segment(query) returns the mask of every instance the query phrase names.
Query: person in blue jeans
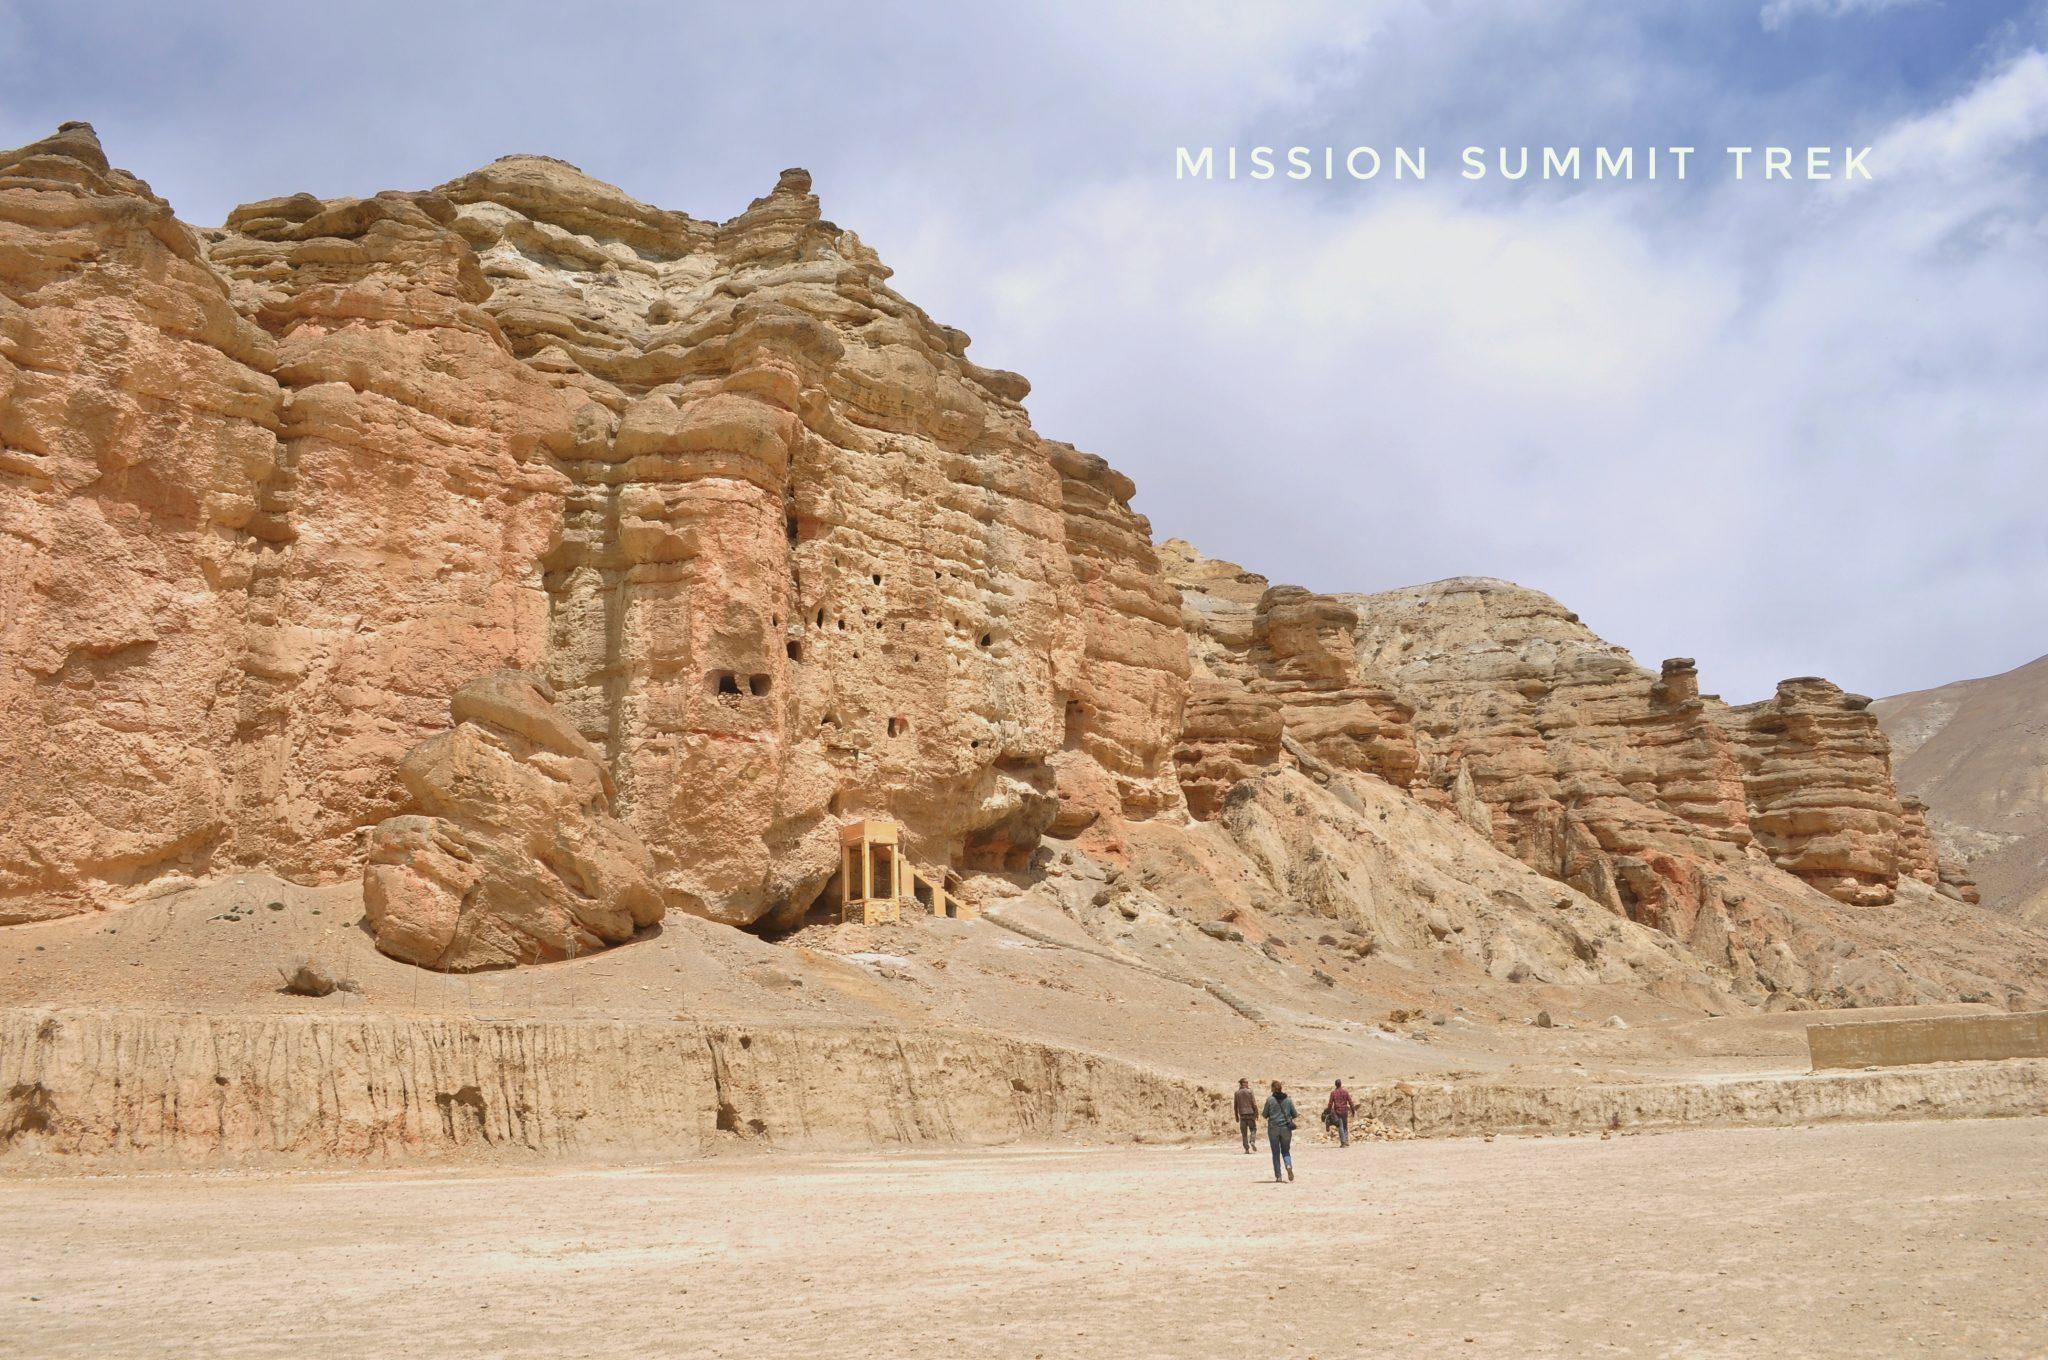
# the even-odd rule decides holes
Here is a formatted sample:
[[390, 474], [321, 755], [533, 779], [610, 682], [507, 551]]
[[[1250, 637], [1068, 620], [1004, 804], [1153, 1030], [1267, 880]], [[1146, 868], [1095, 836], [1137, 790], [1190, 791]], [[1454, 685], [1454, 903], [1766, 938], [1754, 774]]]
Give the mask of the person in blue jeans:
[[1294, 1175], [1291, 1158], [1291, 1136], [1298, 1117], [1294, 1101], [1285, 1093], [1282, 1082], [1275, 1080], [1271, 1082], [1271, 1093], [1263, 1105], [1262, 1113], [1267, 1123], [1268, 1142], [1271, 1149], [1275, 1181], [1293, 1181]]

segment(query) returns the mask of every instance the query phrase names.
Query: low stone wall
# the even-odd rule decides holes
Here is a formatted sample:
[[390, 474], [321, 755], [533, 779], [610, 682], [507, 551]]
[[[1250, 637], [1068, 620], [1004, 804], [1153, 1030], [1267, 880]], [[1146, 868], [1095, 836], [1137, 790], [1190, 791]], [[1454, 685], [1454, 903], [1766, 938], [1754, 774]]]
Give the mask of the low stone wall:
[[1809, 1026], [1807, 1035], [1813, 1070], [2048, 1057], [2048, 1010], [2011, 1014], [1987, 1014], [1929, 1017], [1869, 1022], [1849, 1022]]

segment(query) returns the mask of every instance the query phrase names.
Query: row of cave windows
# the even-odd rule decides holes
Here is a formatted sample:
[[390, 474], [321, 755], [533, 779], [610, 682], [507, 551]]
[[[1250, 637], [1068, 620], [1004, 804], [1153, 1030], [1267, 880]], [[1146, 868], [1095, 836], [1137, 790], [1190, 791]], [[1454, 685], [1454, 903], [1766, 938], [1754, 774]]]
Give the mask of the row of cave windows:
[[[792, 544], [800, 540], [798, 518], [792, 514], [786, 518], [787, 537]], [[984, 632], [978, 640], [978, 645], [984, 649], [993, 646], [993, 633]], [[826, 623], [826, 612], [821, 607], [815, 615], [815, 625], [822, 629]], [[789, 655], [792, 660], [800, 660], [800, 645], [792, 641], [789, 645]], [[869, 573], [872, 584], [879, 587], [885, 582], [882, 573]], [[932, 573], [934, 581], [944, 580], [947, 573], [935, 568]], [[837, 627], [843, 631], [846, 627], [846, 619], [842, 616], [836, 620]], [[874, 626], [878, 631], [884, 627], [883, 621], [876, 621]]]
[[[788, 542], [794, 545], [802, 541], [801, 527], [798, 516], [792, 513], [786, 516], [786, 537]], [[947, 579], [947, 573], [940, 569], [934, 567], [932, 574], [934, 581], [940, 581]], [[883, 575], [874, 572], [871, 576], [872, 583], [877, 586], [883, 585]]]
[[[708, 674], [713, 694], [729, 697], [765, 697], [773, 691], [773, 677], [765, 673], [742, 674], [729, 671], [714, 671]], [[909, 719], [898, 716], [889, 718], [887, 725], [888, 736], [895, 737], [906, 735], [910, 729]], [[791, 662], [801, 662], [803, 658], [802, 642], [793, 639], [786, 642], [786, 655]], [[977, 645], [984, 650], [993, 646], [993, 633], [984, 631], [977, 640]], [[820, 607], [814, 617], [815, 626], [821, 629], [826, 626], [826, 611]], [[837, 726], [837, 718], [828, 713], [820, 725]], [[872, 573], [870, 579], [875, 586], [883, 584], [882, 574]], [[845, 631], [847, 624], [842, 615], [835, 620], [838, 630]], [[790, 523], [792, 541], [796, 539], [795, 522], [793, 518]], [[878, 620], [873, 625], [878, 631], [884, 628], [884, 621]], [[934, 579], [943, 579], [943, 572], [934, 569]], [[913, 655], [913, 662], [921, 661], [921, 656]], [[978, 739], [973, 745], [979, 747]]]
[[[759, 674], [748, 676], [743, 686], [736, 672], [712, 672], [712, 678], [715, 692], [727, 694], [750, 693], [758, 696], [768, 694], [769, 677]], [[787, 657], [791, 662], [801, 662], [803, 658], [803, 645], [800, 640], [791, 639], [784, 644]], [[992, 634], [984, 633], [977, 644], [985, 649], [993, 645]], [[912, 653], [912, 663], [921, 663], [921, 653]]]
[[[773, 677], [763, 672], [746, 675], [730, 671], [713, 671], [708, 675], [711, 692], [719, 696], [734, 697], [741, 696], [764, 697], [772, 693]], [[890, 737], [906, 736], [910, 729], [909, 719], [894, 715], [887, 720], [887, 732]], [[821, 726], [838, 726], [838, 719], [829, 713], [821, 722]]]
[[[993, 633], [984, 631], [978, 638], [977, 645], [985, 649], [990, 648], [994, 641]], [[826, 626], [826, 611], [820, 607], [814, 617], [814, 625], [821, 630]], [[800, 660], [800, 645], [793, 640], [789, 645], [789, 654], [792, 660]], [[845, 616], [841, 616], [834, 620], [839, 631], [845, 631], [847, 626]], [[880, 631], [885, 627], [885, 620], [876, 620], [873, 625], [875, 630]], [[907, 626], [899, 621], [899, 629]]]
[[[711, 690], [717, 694], [765, 694], [773, 683], [769, 676], [742, 676], [730, 670], [715, 670], [711, 675]], [[791, 663], [803, 661], [803, 644], [794, 637], [781, 645]], [[993, 633], [984, 633], [976, 644], [982, 647], [993, 647], [995, 640]], [[825, 627], [825, 610], [817, 610], [817, 627]], [[924, 662], [924, 654], [914, 650], [909, 659], [913, 662]], [[846, 629], [846, 619], [840, 619], [840, 629]], [[776, 628], [783, 624], [780, 619], [776, 619]], [[873, 625], [881, 630], [881, 620]]]

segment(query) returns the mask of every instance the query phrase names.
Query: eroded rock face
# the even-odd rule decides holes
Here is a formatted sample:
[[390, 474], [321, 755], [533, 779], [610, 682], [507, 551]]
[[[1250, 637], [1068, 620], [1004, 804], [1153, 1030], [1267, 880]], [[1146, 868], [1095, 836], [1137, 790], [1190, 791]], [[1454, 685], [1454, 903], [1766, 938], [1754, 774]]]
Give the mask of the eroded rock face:
[[363, 877], [365, 903], [379, 950], [398, 959], [436, 969], [463, 971], [576, 957], [631, 938], [635, 930], [658, 923], [665, 909], [652, 858], [638, 836], [612, 812], [612, 782], [598, 751], [561, 717], [546, 683], [519, 671], [501, 670], [457, 690], [450, 707], [455, 726], [412, 749], [399, 765], [409, 810], [373, 828]]
[[[1232, 564], [1207, 559], [1189, 544], [1173, 539], [1160, 548], [1167, 574], [1180, 592], [1191, 657], [1202, 685], [1200, 706], [1191, 705], [1181, 740], [1180, 779], [1192, 812], [1205, 819], [1214, 816], [1229, 785], [1279, 761], [1279, 736], [1289, 738], [1313, 757], [1337, 769], [1374, 775], [1400, 788], [1411, 784], [1420, 766], [1411, 706], [1380, 674], [1359, 662], [1357, 613], [1342, 601], [1293, 586], [1270, 586], [1265, 578]], [[1268, 736], [1268, 714], [1277, 715], [1281, 732]]]
[[141, 181], [109, 166], [89, 126], [68, 123], [53, 137], [0, 155], [0, 570], [7, 582], [0, 594], [0, 925], [104, 905], [129, 886], [169, 871], [201, 873], [220, 862], [233, 837], [238, 696], [244, 683], [243, 623], [255, 561], [282, 531], [267, 490], [280, 470], [283, 397], [272, 339], [238, 314], [195, 237]]
[[[1208, 709], [1254, 689], [1275, 696], [1289, 712], [1288, 732], [1304, 754], [1387, 779], [1481, 832], [1519, 859], [1619, 913], [1674, 934], [1738, 973], [1797, 990], [1810, 975], [1773, 950], [1778, 909], [1797, 910], [1797, 887], [1757, 875], [1775, 867], [1847, 904], [1888, 903], [1902, 874], [1932, 885], [1941, 881], [1923, 826], [1902, 803], [1891, 778], [1887, 749], [1862, 701], [1822, 681], [1790, 681], [1772, 701], [1735, 710], [1701, 691], [1694, 661], [1675, 657], [1652, 676], [1550, 597], [1502, 581], [1463, 578], [1374, 595], [1314, 598], [1172, 543], [1161, 551], [1182, 594], [1191, 650]], [[1369, 690], [1363, 711], [1393, 720], [1341, 733], [1342, 743], [1313, 740], [1318, 705]], [[1250, 758], [1210, 769], [1189, 806], [1213, 816], [1224, 778], [1245, 779]], [[1181, 762], [1193, 772], [1216, 740], [1193, 711]], [[1363, 759], [1334, 759], [1347, 747]]]
[[1916, 798], [1905, 796], [1900, 799], [1901, 817], [1898, 844], [1898, 868], [1900, 875], [1934, 886], [1940, 885], [1940, 865], [1937, 851], [1928, 826], [1926, 803]]
[[1890, 748], [1864, 696], [1850, 695], [1820, 677], [1799, 677], [1781, 682], [1773, 699], [1722, 711], [1717, 717], [1729, 733], [1741, 763], [1752, 831], [1773, 862], [1840, 901], [1876, 905], [1890, 901], [1901, 870], [1900, 842], [1904, 813], [1890, 774]]
[[443, 724], [449, 694], [485, 665], [541, 666], [549, 619], [541, 560], [560, 532], [568, 481], [557, 464], [573, 440], [567, 407], [551, 385], [510, 353], [502, 333], [478, 305], [489, 293], [466, 242], [451, 229], [453, 206], [434, 195], [382, 194], [370, 199], [322, 201], [303, 195], [237, 208], [223, 231], [206, 233], [208, 260], [231, 281], [237, 304], [276, 338], [276, 374], [286, 390], [278, 472], [264, 489], [278, 532], [254, 557], [246, 595], [243, 672], [232, 759], [239, 799], [235, 851], [244, 860], [318, 878], [351, 871], [360, 858], [359, 830], [394, 812], [404, 795], [397, 773], [403, 753]]
[[1272, 695], [1252, 692], [1236, 681], [1204, 677], [1192, 681], [1180, 745], [1176, 752], [1177, 769], [1190, 814], [1204, 822], [1217, 816], [1231, 787], [1281, 764], [1284, 723], [1281, 702]]
[[1688, 936], [1702, 911], [1715, 910], [1712, 867], [1762, 860], [1843, 902], [1875, 906], [1890, 900], [1910, 851], [1911, 827], [1892, 779], [1887, 746], [1863, 700], [1819, 679], [1788, 680], [1771, 701], [1733, 709], [1701, 691], [1691, 658], [1673, 658], [1651, 676], [1550, 598], [1508, 583], [1463, 578], [1374, 596], [1347, 597], [1365, 621], [1361, 649], [1414, 698], [1425, 739], [1427, 782], [1454, 802], [1461, 768], [1483, 802], [1502, 812], [1495, 829], [1517, 856], [1631, 915]]
[[856, 237], [822, 220], [803, 171], [723, 225], [651, 207], [545, 157], [508, 157], [436, 190], [324, 201], [302, 194], [249, 205], [197, 236], [135, 179], [109, 168], [88, 128], [73, 127], [0, 161], [0, 462], [7, 562], [30, 587], [3, 614], [7, 828], [0, 832], [0, 921], [108, 903], [163, 872], [256, 863], [319, 881], [355, 872], [368, 830], [406, 804], [400, 758], [433, 732], [461, 681], [496, 663], [544, 674], [617, 780], [615, 810], [645, 841], [670, 904], [738, 925], [797, 920], [835, 871], [837, 823], [860, 814], [899, 819], [917, 863], [1017, 869], [1051, 829], [1112, 844], [1128, 819], [1182, 813], [1173, 764], [1189, 670], [1176, 595], [1162, 578], [1130, 483], [1098, 458], [1038, 437], [1021, 406], [1028, 384], [966, 358], [967, 336], [935, 322], [887, 287], [888, 271]]
[[913, 859], [932, 866], [1018, 867], [1058, 820], [1066, 832], [1180, 808], [1171, 761], [1188, 673], [1175, 596], [1158, 573], [1146, 523], [1127, 508], [1133, 486], [1099, 459], [1039, 438], [1020, 407], [1027, 383], [966, 359], [967, 336], [934, 322], [887, 287], [888, 271], [857, 237], [822, 220], [806, 174], [794, 170], [737, 219], [716, 227], [639, 204], [555, 161], [514, 156], [442, 188], [493, 292], [484, 305], [527, 365], [548, 377], [572, 408], [577, 441], [562, 462], [573, 483], [560, 542], [547, 556], [549, 675], [579, 728], [604, 749], [619, 782], [621, 811], [649, 844], [673, 901], [722, 921], [786, 923], [801, 916], [834, 872], [838, 822], [862, 814], [902, 821]]
[[[318, 883], [366, 875], [387, 950], [439, 968], [554, 959], [624, 938], [666, 906], [743, 926], [793, 925], [829, 886], [839, 824], [858, 815], [897, 819], [921, 868], [1024, 871], [1048, 834], [1113, 862], [1225, 837], [1266, 866], [1242, 881], [1341, 918], [1362, 871], [1307, 839], [1281, 855], [1244, 800], [1300, 778], [1337, 800], [1332, 845], [1367, 806], [1475, 834], [1610, 912], [1662, 930], [1741, 992], [1910, 999], [1942, 970], [1852, 949], [1860, 913], [1968, 893], [1892, 785], [1887, 749], [1860, 701], [1816, 680], [1739, 710], [1703, 694], [1689, 659], [1649, 674], [1540, 592], [1472, 577], [1372, 595], [1322, 596], [1151, 539], [1128, 478], [1031, 428], [1023, 378], [970, 361], [967, 337], [908, 303], [861, 240], [824, 220], [801, 170], [724, 224], [650, 206], [546, 157], [508, 157], [432, 191], [265, 200], [196, 235], [138, 180], [110, 167], [88, 128], [75, 125], [0, 159], [0, 553], [17, 584], [0, 609], [0, 924], [111, 904], [160, 876], [257, 864]], [[1490, 970], [1561, 963], [1542, 929], [1474, 956]], [[497, 665], [542, 678], [463, 682]]]

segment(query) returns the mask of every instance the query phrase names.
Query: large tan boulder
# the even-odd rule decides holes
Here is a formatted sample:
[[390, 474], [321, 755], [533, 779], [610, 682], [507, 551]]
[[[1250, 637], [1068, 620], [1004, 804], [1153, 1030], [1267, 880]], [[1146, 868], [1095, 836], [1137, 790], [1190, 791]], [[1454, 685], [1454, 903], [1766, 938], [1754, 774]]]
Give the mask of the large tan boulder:
[[460, 689], [451, 704], [455, 727], [416, 746], [399, 766], [411, 810], [379, 823], [371, 834], [364, 881], [366, 907], [379, 949], [393, 957], [434, 969], [463, 971], [569, 958], [627, 940], [663, 915], [663, 900], [645, 844], [612, 812], [611, 783], [600, 754], [561, 718], [546, 683], [520, 672], [503, 669]]

